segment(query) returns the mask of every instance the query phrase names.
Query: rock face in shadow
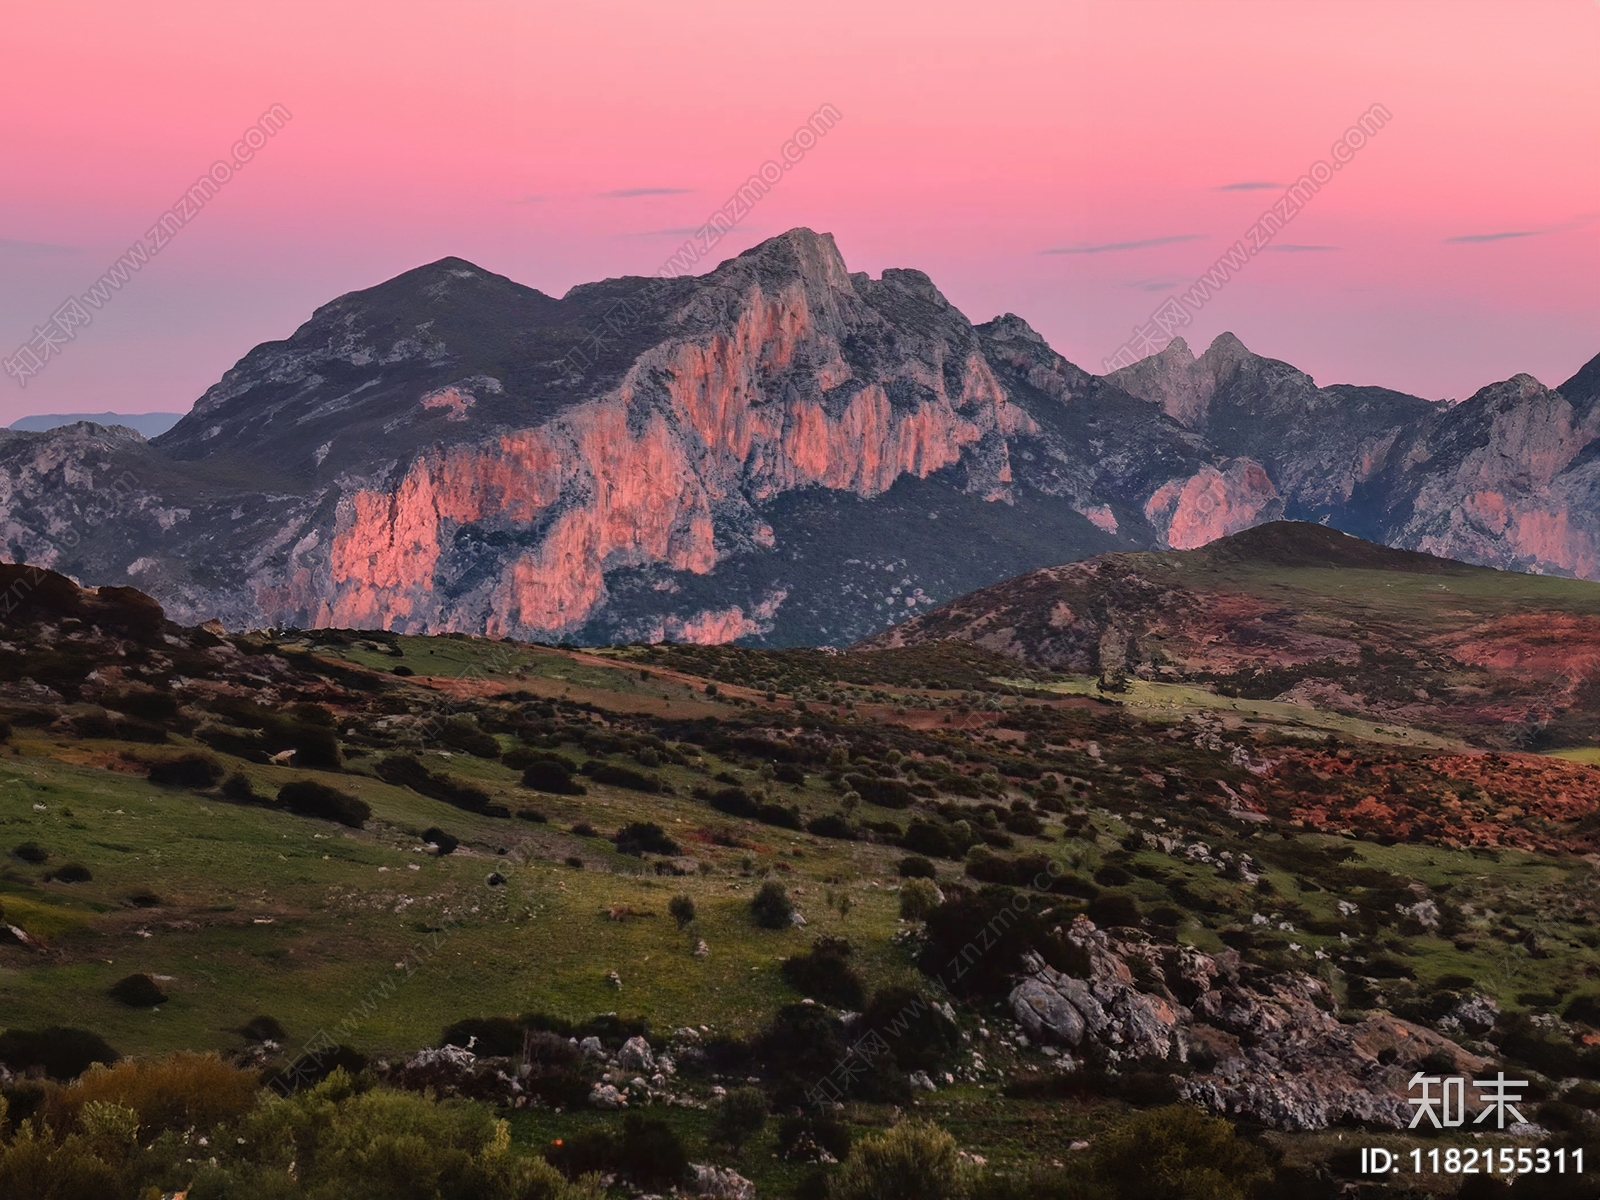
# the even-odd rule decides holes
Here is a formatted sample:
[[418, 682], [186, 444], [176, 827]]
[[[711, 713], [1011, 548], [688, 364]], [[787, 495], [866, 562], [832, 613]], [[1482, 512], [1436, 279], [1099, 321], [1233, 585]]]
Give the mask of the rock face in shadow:
[[1521, 375], [1452, 408], [1377, 388], [1327, 388], [1223, 335], [1197, 360], [1183, 343], [1101, 380], [1068, 363], [1015, 315], [974, 326], [917, 270], [850, 273], [831, 237], [797, 228], [693, 278], [607, 280], [555, 298], [448, 258], [328, 303], [288, 339], [254, 348], [169, 431], [149, 443], [132, 431], [84, 422], [43, 433], [0, 431], [0, 495], [7, 557], [59, 569], [85, 582], [138, 585], [184, 622], [220, 618], [227, 626], [327, 625], [552, 639], [847, 643], [962, 593], [1030, 569], [1111, 550], [1194, 546], [1283, 515], [1322, 520], [1392, 542], [1514, 567], [1588, 575], [1600, 572], [1589, 446], [1596, 426], [1594, 364], [1558, 394]]

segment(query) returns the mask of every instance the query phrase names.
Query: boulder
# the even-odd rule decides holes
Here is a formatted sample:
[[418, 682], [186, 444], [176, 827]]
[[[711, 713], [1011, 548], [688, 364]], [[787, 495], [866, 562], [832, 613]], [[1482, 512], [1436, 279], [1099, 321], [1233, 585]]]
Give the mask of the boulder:
[[713, 1165], [691, 1164], [690, 1168], [694, 1177], [692, 1187], [695, 1194], [715, 1200], [755, 1200], [755, 1187], [753, 1182], [729, 1168], [718, 1167]]
[[648, 1042], [641, 1036], [633, 1036], [625, 1042], [618, 1055], [618, 1064], [623, 1070], [644, 1073], [652, 1073], [655, 1069], [655, 1057]]

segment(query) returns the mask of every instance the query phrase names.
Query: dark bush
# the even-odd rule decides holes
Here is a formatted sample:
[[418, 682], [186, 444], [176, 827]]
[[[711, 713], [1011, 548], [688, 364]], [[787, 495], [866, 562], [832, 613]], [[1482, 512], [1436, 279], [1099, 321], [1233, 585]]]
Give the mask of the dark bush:
[[[1025, 894], [991, 884], [974, 893], [956, 890], [926, 918], [927, 945], [918, 963], [924, 972], [960, 996], [1002, 996], [1011, 988], [1010, 976], [1025, 951], [1036, 950], [1058, 969], [1068, 969], [1062, 946], [1054, 943], [1046, 931], [1058, 921], [1050, 917], [1050, 926]], [[983, 952], [982, 964], [974, 965], [974, 956]]]
[[303, 769], [339, 770], [342, 765], [337, 739], [333, 730], [311, 725], [301, 724], [293, 735], [294, 765]]
[[591, 760], [582, 765], [581, 772], [598, 783], [649, 793], [661, 792], [661, 781], [657, 776], [620, 765]]
[[706, 798], [708, 803], [718, 811], [731, 816], [747, 819], [756, 819], [759, 808], [742, 787], [728, 786], [711, 793]]
[[803, 829], [803, 822], [798, 806], [784, 806], [774, 803], [762, 803], [757, 806], [756, 819], [766, 824], [797, 831]]
[[128, 898], [128, 904], [138, 908], [150, 908], [163, 906], [164, 901], [159, 895], [148, 889], [140, 889], [131, 894]]
[[599, 836], [598, 832], [593, 826], [586, 822], [579, 822], [570, 827], [570, 832], [576, 836], [592, 838]]
[[612, 839], [619, 853], [637, 857], [647, 853], [671, 856], [681, 853], [679, 845], [669, 837], [661, 826], [652, 822], [634, 822], [623, 827]]
[[262, 1076], [262, 1087], [286, 1094], [306, 1089], [324, 1081], [337, 1070], [342, 1069], [353, 1078], [367, 1068], [367, 1057], [347, 1045], [341, 1045], [302, 1054], [285, 1066], [271, 1070]]
[[422, 832], [421, 839], [426, 844], [432, 844], [437, 847], [438, 854], [443, 857], [451, 854], [459, 845], [459, 839], [437, 827], [430, 827]]
[[1002, 819], [1002, 823], [1009, 832], [1022, 836], [1039, 836], [1044, 830], [1043, 822], [1032, 812], [1024, 810], [1013, 810]]
[[545, 1156], [556, 1167], [572, 1179], [591, 1172], [613, 1173], [624, 1177], [640, 1188], [663, 1191], [684, 1182], [688, 1175], [688, 1158], [686, 1150], [669, 1124], [658, 1118], [647, 1118], [635, 1111], [625, 1116], [620, 1137], [604, 1128], [586, 1130], [547, 1150]]
[[525, 769], [521, 781], [522, 787], [554, 794], [569, 795], [583, 795], [587, 792], [583, 785], [573, 779], [570, 772], [557, 763], [546, 759], [531, 762]]
[[48, 1027], [37, 1032], [12, 1028], [0, 1034], [0, 1061], [18, 1075], [37, 1067], [51, 1078], [59, 1080], [75, 1079], [95, 1063], [113, 1064], [121, 1057], [99, 1035], [80, 1029], [68, 1027]]
[[1049, 870], [1052, 860], [1041, 854], [1010, 857], [996, 854], [983, 847], [976, 847], [970, 855], [965, 868], [966, 875], [981, 882], [1019, 887], [1048, 887], [1051, 880]]
[[1564, 1010], [1564, 1014], [1567, 1020], [1588, 1025], [1592, 1027], [1600, 1028], [1600, 995], [1593, 993], [1580, 993], [1569, 1000]]
[[1133, 877], [1131, 873], [1119, 865], [1113, 863], [1109, 863], [1104, 865], [1094, 873], [1093, 878], [1096, 883], [1107, 888], [1115, 888], [1124, 887], [1132, 881]]
[[467, 1018], [447, 1026], [442, 1032], [439, 1045], [467, 1048], [480, 1057], [515, 1057], [521, 1055], [524, 1039], [524, 1028], [521, 1023], [505, 1017]]
[[576, 771], [576, 764], [566, 757], [553, 751], [533, 749], [525, 746], [517, 746], [506, 751], [501, 757], [502, 764], [512, 769], [521, 770], [537, 762], [545, 762], [553, 764], [569, 775]]
[[1117, 926], [1138, 927], [1142, 920], [1141, 910], [1136, 897], [1127, 892], [1107, 891], [1090, 901], [1087, 912], [1089, 919], [1102, 928]]
[[241, 1027], [237, 1032], [247, 1040], [253, 1043], [263, 1043], [269, 1041], [282, 1045], [288, 1042], [288, 1033], [276, 1018], [266, 1015], [258, 1015]]
[[750, 902], [750, 911], [757, 924], [766, 929], [786, 929], [792, 926], [793, 904], [785, 888], [777, 882], [769, 881], [762, 885]]
[[414, 755], [389, 755], [378, 762], [375, 768], [379, 778], [395, 786], [402, 786], [465, 811], [490, 815], [491, 799], [488, 793], [480, 788], [463, 782], [448, 775], [430, 772]]
[[462, 718], [453, 718], [445, 722], [438, 734], [438, 740], [449, 747], [486, 759], [500, 759], [501, 749], [498, 740], [475, 724]]
[[817, 939], [808, 953], [785, 958], [781, 968], [783, 978], [804, 996], [845, 1009], [859, 1010], [865, 999], [864, 978], [848, 963], [853, 950], [847, 940], [839, 937], [823, 937]]
[[806, 831], [816, 836], [840, 840], [857, 840], [857, 833], [845, 817], [838, 814], [826, 814], [811, 820], [806, 826]]
[[70, 862], [62, 865], [45, 874], [45, 880], [67, 883], [81, 883], [91, 881], [93, 877], [90, 869], [81, 863]]
[[15, 857], [29, 864], [38, 865], [43, 863], [49, 859], [50, 852], [35, 842], [29, 841], [18, 844], [13, 848], [12, 853]]
[[515, 815], [517, 819], [537, 824], [548, 824], [548, 817], [541, 811], [530, 808], [518, 809]]
[[334, 821], [352, 828], [360, 828], [371, 815], [370, 805], [356, 797], [313, 780], [306, 780], [287, 783], [278, 793], [278, 803], [290, 812], [301, 816]]
[[213, 787], [223, 778], [224, 769], [216, 760], [200, 754], [187, 754], [180, 757], [152, 763], [149, 768], [149, 778], [152, 783], [164, 786], [201, 789]]
[[902, 781], [857, 774], [845, 775], [845, 783], [869, 803], [892, 809], [905, 809], [913, 803], [914, 796], [909, 787]]
[[144, 1008], [155, 1007], [166, 1002], [168, 998], [149, 975], [143, 973], [129, 975], [120, 980], [109, 989], [107, 994], [113, 999], [129, 1007]]
[[404, 678], [409, 677], [414, 677], [415, 671], [410, 667], [402, 664], [391, 667], [391, 673], [396, 676]]
[[921, 856], [913, 855], [901, 859], [898, 865], [898, 873], [901, 878], [918, 878], [937, 879], [937, 870], [933, 863]]
[[813, 1148], [825, 1150], [840, 1162], [844, 1161], [850, 1153], [852, 1138], [850, 1127], [843, 1122], [824, 1117], [788, 1116], [779, 1121], [777, 1139], [780, 1156], [786, 1159], [805, 1154]]
[[922, 1070], [931, 1072], [944, 1070], [961, 1045], [959, 1029], [936, 1008], [931, 1000], [910, 988], [891, 985], [876, 992], [862, 1013], [857, 1028], [862, 1034], [875, 1033], [888, 1043], [902, 1072]]
[[939, 858], [952, 859], [960, 858], [966, 852], [971, 839], [961, 835], [960, 831], [947, 825], [920, 818], [913, 818], [899, 842], [901, 847], [915, 854]]
[[131, 689], [107, 691], [99, 701], [104, 707], [145, 721], [156, 722], [170, 721], [178, 715], [178, 704], [176, 698], [169, 693], [152, 690], [138, 690]]
[[[776, 1106], [810, 1105], [805, 1093], [819, 1087], [835, 1075], [836, 1070], [845, 1059], [847, 1046], [843, 1024], [822, 1006], [794, 1003], [782, 1005], [771, 1021], [756, 1037], [750, 1053], [769, 1079]], [[724, 1069], [743, 1071], [738, 1048], [729, 1046], [722, 1056], [730, 1060]]]
[[251, 781], [241, 773], [235, 772], [227, 777], [220, 788], [223, 797], [236, 803], [247, 804], [268, 804], [267, 798], [256, 792]]
[[692, 898], [686, 894], [674, 895], [669, 904], [668, 910], [680, 931], [696, 919], [696, 906]]

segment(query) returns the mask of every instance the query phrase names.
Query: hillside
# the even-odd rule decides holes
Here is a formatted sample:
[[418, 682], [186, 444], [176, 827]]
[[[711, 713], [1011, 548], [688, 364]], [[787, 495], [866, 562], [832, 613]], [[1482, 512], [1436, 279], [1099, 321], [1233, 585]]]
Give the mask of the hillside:
[[870, 647], [913, 646], [945, 639], [965, 640], [1039, 668], [1102, 676], [1112, 687], [1129, 678], [1159, 684], [1199, 684], [1222, 695], [1335, 710], [1455, 734], [1485, 745], [1528, 748], [1592, 745], [1600, 734], [1600, 693], [1593, 681], [1600, 664], [1600, 584], [1494, 570], [1370, 543], [1319, 525], [1275, 521], [1191, 550], [1107, 555], [1025, 574], [923, 613], [864, 643]]
[[448, 257], [326, 304], [288, 338], [256, 346], [159, 438], [84, 421], [46, 432], [0, 431], [0, 530], [8, 557], [56, 568], [86, 583], [139, 586], [188, 623], [218, 618], [230, 629], [327, 626], [608, 643], [657, 640], [843, 646], [964, 593], [1030, 570], [1107, 552], [1193, 546], [1281, 516], [1323, 522], [1375, 540], [1500, 567], [1590, 578], [1600, 574], [1595, 434], [1600, 427], [1600, 368], [1593, 362], [1556, 391], [1522, 374], [1450, 406], [1376, 387], [1325, 386], [1223, 334], [1197, 359], [1183, 342], [1102, 379], [1073, 366], [1014, 314], [975, 325], [920, 271], [851, 272], [830, 236], [796, 228], [692, 278], [607, 280], [553, 297]]

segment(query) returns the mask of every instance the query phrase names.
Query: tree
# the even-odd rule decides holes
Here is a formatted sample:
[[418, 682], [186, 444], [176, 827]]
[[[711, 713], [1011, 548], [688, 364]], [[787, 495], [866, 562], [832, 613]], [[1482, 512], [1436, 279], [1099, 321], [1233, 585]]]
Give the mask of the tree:
[[680, 894], [673, 897], [669, 903], [669, 913], [675, 921], [680, 932], [696, 919], [696, 907], [692, 898], [686, 894]]
[[935, 1125], [925, 1121], [904, 1121], [881, 1135], [869, 1136], [857, 1143], [833, 1180], [829, 1193], [830, 1200], [956, 1200], [967, 1192], [967, 1172], [959, 1158], [953, 1137]]
[[750, 910], [757, 924], [766, 929], [784, 929], [790, 927], [794, 910], [793, 904], [785, 888], [774, 880], [762, 884], [750, 903]]

